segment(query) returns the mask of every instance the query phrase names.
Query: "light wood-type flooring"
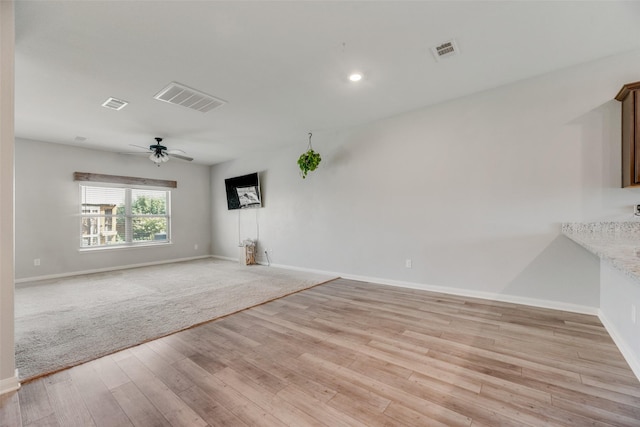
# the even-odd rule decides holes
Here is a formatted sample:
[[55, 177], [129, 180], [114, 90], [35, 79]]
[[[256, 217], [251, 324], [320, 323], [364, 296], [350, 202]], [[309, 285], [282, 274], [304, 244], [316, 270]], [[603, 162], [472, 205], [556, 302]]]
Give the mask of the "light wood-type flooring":
[[640, 426], [640, 385], [597, 317], [344, 280], [340, 279], [293, 295], [24, 384], [20, 390], [0, 397], [1, 426], [330, 426]]

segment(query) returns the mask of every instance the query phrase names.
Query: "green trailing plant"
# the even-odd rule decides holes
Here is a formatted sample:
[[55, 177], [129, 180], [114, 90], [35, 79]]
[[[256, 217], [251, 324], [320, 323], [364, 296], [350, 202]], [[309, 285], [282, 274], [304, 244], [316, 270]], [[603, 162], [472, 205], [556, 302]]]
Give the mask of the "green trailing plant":
[[302, 178], [305, 179], [308, 173], [317, 169], [321, 161], [321, 157], [319, 153], [314, 151], [311, 145], [311, 138], [312, 134], [309, 132], [309, 141], [308, 150], [300, 156], [297, 162], [300, 169]]
[[300, 168], [301, 172], [302, 178], [305, 179], [308, 173], [312, 171], [316, 170], [321, 161], [321, 157], [319, 153], [315, 152], [313, 149], [309, 149], [308, 151], [302, 154], [298, 160], [298, 164]]

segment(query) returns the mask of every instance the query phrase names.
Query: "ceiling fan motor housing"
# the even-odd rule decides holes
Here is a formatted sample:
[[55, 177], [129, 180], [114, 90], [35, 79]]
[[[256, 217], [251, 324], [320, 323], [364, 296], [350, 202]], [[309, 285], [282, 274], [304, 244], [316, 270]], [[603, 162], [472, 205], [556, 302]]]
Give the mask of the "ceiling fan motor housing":
[[161, 153], [161, 152], [166, 150], [168, 148], [165, 146], [157, 144], [153, 145], [150, 145], [149, 149], [153, 151], [156, 153]]
[[156, 143], [155, 145], [150, 145], [150, 147], [149, 148], [157, 154], [160, 154], [167, 149], [167, 147], [162, 145], [161, 144], [161, 143], [163, 139], [159, 137], [155, 137]]

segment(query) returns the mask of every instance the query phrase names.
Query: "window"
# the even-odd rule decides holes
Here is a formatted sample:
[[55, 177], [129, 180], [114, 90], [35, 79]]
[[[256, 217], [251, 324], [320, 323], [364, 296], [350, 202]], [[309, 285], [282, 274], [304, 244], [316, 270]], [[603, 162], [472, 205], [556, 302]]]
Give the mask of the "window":
[[104, 187], [80, 185], [81, 201], [81, 248], [129, 246], [144, 244], [161, 244], [170, 242], [170, 191], [145, 189], [125, 187]]

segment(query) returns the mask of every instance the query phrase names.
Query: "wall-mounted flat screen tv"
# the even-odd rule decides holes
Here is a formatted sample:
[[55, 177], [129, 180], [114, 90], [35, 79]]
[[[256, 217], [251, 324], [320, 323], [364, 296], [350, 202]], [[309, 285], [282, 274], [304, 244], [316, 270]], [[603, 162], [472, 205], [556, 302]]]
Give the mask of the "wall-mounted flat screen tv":
[[262, 205], [258, 172], [246, 175], [225, 179], [225, 182], [228, 210], [252, 208], [260, 208]]

